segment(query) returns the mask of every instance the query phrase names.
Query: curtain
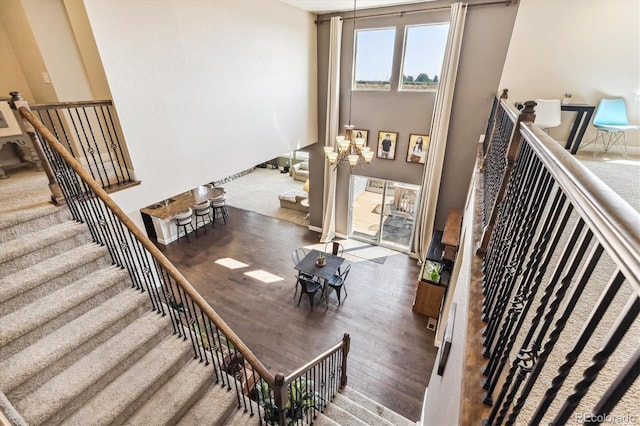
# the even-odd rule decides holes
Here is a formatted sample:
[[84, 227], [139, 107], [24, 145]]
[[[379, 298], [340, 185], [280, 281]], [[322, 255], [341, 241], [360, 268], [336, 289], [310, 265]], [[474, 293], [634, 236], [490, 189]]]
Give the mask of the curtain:
[[[334, 146], [338, 132], [339, 118], [340, 67], [341, 42], [342, 34], [342, 18], [338, 17], [332, 17], [330, 27], [330, 41], [328, 75], [327, 103], [325, 141], [325, 146]], [[323, 207], [323, 214], [321, 242], [331, 241], [335, 236], [335, 201], [337, 172], [325, 159], [324, 178]]]
[[417, 255], [420, 262], [425, 258], [431, 239], [435, 217], [444, 158], [446, 148], [451, 111], [466, 14], [466, 3], [454, 3], [451, 7], [450, 26], [440, 82], [436, 98], [430, 133], [431, 137], [427, 160], [423, 174], [422, 187], [422, 192], [416, 226], [413, 251]]

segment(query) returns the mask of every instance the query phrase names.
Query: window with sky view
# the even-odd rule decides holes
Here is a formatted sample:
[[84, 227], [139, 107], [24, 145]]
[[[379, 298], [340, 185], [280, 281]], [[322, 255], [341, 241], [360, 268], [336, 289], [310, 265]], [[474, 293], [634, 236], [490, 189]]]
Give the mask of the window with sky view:
[[405, 30], [405, 38], [401, 77], [399, 86], [400, 90], [436, 90], [439, 83], [449, 27], [448, 23], [408, 26]]
[[395, 32], [395, 28], [385, 28], [383, 29], [374, 29], [360, 30], [356, 31], [355, 52], [355, 68], [353, 89], [375, 90], [389, 90], [392, 68]]

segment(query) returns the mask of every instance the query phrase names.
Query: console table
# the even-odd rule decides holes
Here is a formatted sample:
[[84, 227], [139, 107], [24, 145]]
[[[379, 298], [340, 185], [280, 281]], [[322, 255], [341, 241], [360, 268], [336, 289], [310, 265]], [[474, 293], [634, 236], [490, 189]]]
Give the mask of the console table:
[[41, 161], [29, 137], [25, 135], [0, 137], [0, 179], [8, 178], [5, 169], [12, 169], [31, 165], [35, 165], [38, 170], [42, 170], [42, 166]]

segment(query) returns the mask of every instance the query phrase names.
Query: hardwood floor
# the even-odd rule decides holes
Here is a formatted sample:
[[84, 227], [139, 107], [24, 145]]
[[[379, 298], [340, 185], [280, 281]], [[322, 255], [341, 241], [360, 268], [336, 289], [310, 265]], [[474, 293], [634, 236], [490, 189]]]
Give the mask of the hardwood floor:
[[[321, 301], [311, 312], [306, 295], [298, 307], [294, 297], [295, 275], [291, 254], [294, 248], [319, 243], [318, 234], [296, 224], [229, 207], [230, 216], [227, 225], [218, 221], [215, 228], [208, 227], [206, 235], [200, 228], [198, 239], [190, 233], [191, 243], [183, 239], [168, 246], [157, 245], [271, 371], [289, 373], [340, 340], [345, 332], [351, 335], [351, 349], [348, 359], [348, 385], [412, 420], [419, 420], [423, 396], [431, 373], [437, 350], [433, 345], [434, 333], [426, 328], [426, 318], [411, 311], [419, 268], [414, 260], [403, 254], [388, 256], [384, 264], [366, 260], [354, 262], [346, 284], [348, 295], [339, 308], [333, 292], [327, 310]], [[258, 269], [283, 277], [281, 281], [265, 283], [243, 274]], [[226, 256], [250, 265], [246, 268], [228, 269], [213, 262]]]

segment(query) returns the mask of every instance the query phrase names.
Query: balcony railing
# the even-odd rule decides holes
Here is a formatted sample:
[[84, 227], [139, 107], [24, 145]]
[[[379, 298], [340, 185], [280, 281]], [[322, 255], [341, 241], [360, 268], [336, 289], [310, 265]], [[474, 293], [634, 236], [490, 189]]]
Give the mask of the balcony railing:
[[108, 248], [113, 263], [127, 270], [135, 289], [148, 294], [155, 312], [169, 318], [178, 337], [190, 342], [195, 358], [210, 366], [215, 382], [235, 392], [239, 409], [258, 415], [260, 424], [312, 424], [313, 420], [334, 397], [337, 391], [347, 384], [346, 366], [349, 347], [349, 336], [345, 334], [343, 340], [288, 376], [270, 372], [245, 344], [182, 275], [114, 202], [103, 188], [74, 157], [69, 147], [62, 144], [27, 107], [19, 107], [20, 114], [33, 128], [37, 140], [42, 141], [41, 148], [74, 219], [87, 225], [94, 241]]
[[483, 371], [484, 402], [493, 408], [484, 423], [488, 425], [585, 423], [597, 424], [613, 421], [632, 424], [640, 419], [637, 409], [640, 363], [640, 215], [544, 132], [530, 126], [536, 102], [527, 102], [520, 116], [504, 100], [496, 100], [491, 136], [485, 147], [483, 202], [486, 220], [480, 253], [484, 253], [483, 284], [484, 355], [488, 359]]

